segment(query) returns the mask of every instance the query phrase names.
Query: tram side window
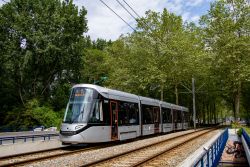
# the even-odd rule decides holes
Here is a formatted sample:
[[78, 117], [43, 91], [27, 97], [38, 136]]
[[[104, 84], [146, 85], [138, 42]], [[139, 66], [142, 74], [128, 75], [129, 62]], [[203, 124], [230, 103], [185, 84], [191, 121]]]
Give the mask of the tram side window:
[[90, 116], [89, 123], [100, 123], [104, 121], [103, 106], [103, 100], [96, 99], [95, 101], [94, 99], [92, 106]]
[[103, 104], [102, 109], [103, 107], [103, 123], [106, 125], [110, 125], [110, 114], [109, 101], [105, 99], [104, 101], [103, 99], [103, 103], [101, 104]]
[[138, 125], [139, 123], [139, 112], [138, 105], [137, 103], [125, 102], [121, 101], [119, 104], [119, 115], [118, 113], [119, 119], [119, 125]]
[[172, 116], [171, 109], [167, 108], [162, 108], [163, 122], [164, 123], [172, 123]]
[[160, 123], [160, 108], [158, 107], [154, 107], [153, 110], [154, 123]]
[[177, 112], [177, 121], [178, 123], [182, 123], [182, 112], [180, 110], [176, 110]]
[[142, 104], [142, 120], [143, 124], [152, 124], [154, 123], [153, 110], [154, 106], [151, 106]]
[[188, 112], [184, 112], [184, 115], [183, 120], [184, 118], [183, 122], [188, 122], [189, 120], [189, 113]]

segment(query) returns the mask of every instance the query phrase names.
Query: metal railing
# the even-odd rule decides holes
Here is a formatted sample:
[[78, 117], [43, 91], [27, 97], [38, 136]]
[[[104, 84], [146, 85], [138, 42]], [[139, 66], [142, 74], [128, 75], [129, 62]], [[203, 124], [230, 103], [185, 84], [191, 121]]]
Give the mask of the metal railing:
[[243, 129], [242, 130], [242, 134], [241, 138], [243, 146], [247, 160], [250, 165], [250, 138], [246, 131]]
[[249, 148], [250, 148], [250, 138], [246, 131], [243, 129], [242, 130], [242, 134]]
[[205, 152], [202, 154], [200, 159], [198, 159], [194, 166], [195, 167], [204, 167], [202, 166], [210, 167], [210, 166], [214, 167], [218, 165], [220, 158], [222, 154], [228, 138], [228, 129], [226, 129], [218, 138], [216, 141], [211, 144], [209, 148], [207, 148]]
[[55, 137], [57, 137], [60, 135], [58, 134], [52, 133], [54, 134], [44, 134], [34, 135], [18, 136], [14, 136], [0, 137], [0, 145], [7, 144], [14, 144], [21, 141], [24, 142], [31, 141], [33, 142], [38, 139], [45, 141], [46, 140], [50, 140]]

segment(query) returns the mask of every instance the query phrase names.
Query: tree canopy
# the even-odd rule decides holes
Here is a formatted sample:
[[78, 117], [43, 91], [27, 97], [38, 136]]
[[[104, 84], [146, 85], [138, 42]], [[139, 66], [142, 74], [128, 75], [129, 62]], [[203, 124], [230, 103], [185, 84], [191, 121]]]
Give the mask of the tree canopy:
[[[14, 0], [4, 5], [0, 8], [0, 36], [1, 40], [0, 45], [0, 57], [1, 74], [0, 87], [1, 96], [0, 104], [1, 116], [4, 110], [10, 110], [15, 106], [21, 105], [25, 107], [26, 102], [34, 98], [40, 99], [45, 102], [56, 98], [58, 87], [66, 83], [70, 84], [80, 82], [80, 71], [83, 65], [82, 61], [84, 53], [84, 42], [83, 33], [87, 31], [87, 24], [86, 15], [87, 11], [83, 8], [79, 10], [71, 1], [68, 3], [58, 0]], [[64, 96], [65, 92], [60, 93], [59, 97]]]
[[189, 93], [191, 88], [191, 81], [194, 76], [196, 80], [197, 94], [197, 118], [200, 123], [215, 123], [219, 118], [223, 118], [230, 113], [236, 118], [240, 117], [249, 118], [250, 70], [250, 52], [249, 48], [250, 34], [250, 8], [248, 0], [219, 0], [212, 3], [209, 10], [200, 20], [199, 24], [186, 22], [179, 16], [165, 9], [160, 13], [153, 11], [147, 11], [144, 17], [137, 19], [136, 31], [127, 35], [123, 35], [115, 41], [100, 39], [93, 40], [84, 34], [88, 31], [86, 16], [87, 12], [85, 8], [78, 9], [72, 1], [50, 0], [13, 0], [0, 7], [0, 120], [0, 126], [5, 128], [13, 126], [15, 130], [39, 125], [52, 126], [59, 126], [67, 103], [70, 88], [77, 83], [90, 83], [162, 100], [189, 107], [192, 115], [192, 97]]

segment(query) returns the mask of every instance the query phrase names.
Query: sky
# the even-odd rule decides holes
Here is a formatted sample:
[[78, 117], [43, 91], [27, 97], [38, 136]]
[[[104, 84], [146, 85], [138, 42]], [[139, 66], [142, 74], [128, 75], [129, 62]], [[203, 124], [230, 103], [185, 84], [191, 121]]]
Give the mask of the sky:
[[[118, 38], [121, 34], [125, 34], [133, 32], [133, 30], [109, 9], [99, 0], [75, 0], [74, 3], [81, 8], [83, 5], [87, 10], [87, 14], [88, 26], [89, 30], [87, 34], [93, 39], [101, 38], [109, 40], [109, 39], [114, 40]], [[171, 12], [175, 13], [177, 15], [181, 15], [184, 21], [193, 22], [198, 23], [200, 16], [206, 14], [210, 7], [210, 3], [215, 0], [125, 0], [141, 17], [145, 16], [145, 12], [149, 10], [158, 12], [162, 12], [164, 8]], [[126, 7], [123, 0], [102, 0], [134, 28], [136, 27], [136, 22], [122, 7], [117, 1], [120, 1]]]
[[[146, 11], [150, 10], [158, 12], [162, 12], [165, 7], [169, 11], [181, 16], [182, 16], [183, 20], [185, 21], [198, 23], [200, 16], [206, 14], [209, 9], [210, 5], [214, 0], [101, 0], [104, 2], [134, 28], [136, 28], [136, 22], [122, 7], [117, 1], [121, 2], [126, 7], [129, 9], [124, 2], [124, 1], [128, 3], [140, 16], [140, 17], [144, 17]], [[99, 0], [74, 0], [74, 4], [76, 4], [81, 9], [83, 5], [87, 11], [88, 31], [85, 35], [90, 35], [91, 39], [95, 40], [98, 38], [115, 40], [119, 38], [123, 34], [125, 35], [134, 31], [118, 17]], [[0, 0], [0, 6], [4, 3], [3, 0]], [[4, 1], [10, 1], [6, 0]]]

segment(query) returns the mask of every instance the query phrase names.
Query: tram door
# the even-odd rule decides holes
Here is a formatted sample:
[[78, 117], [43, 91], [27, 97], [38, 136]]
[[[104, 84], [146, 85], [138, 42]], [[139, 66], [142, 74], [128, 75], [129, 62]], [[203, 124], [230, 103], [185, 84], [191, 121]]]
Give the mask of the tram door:
[[160, 117], [160, 111], [158, 107], [154, 107], [153, 109], [154, 119], [154, 133], [159, 133], [159, 129]]
[[111, 123], [111, 139], [113, 140], [117, 140], [118, 138], [118, 103], [115, 101], [111, 101], [110, 103], [110, 107]]

